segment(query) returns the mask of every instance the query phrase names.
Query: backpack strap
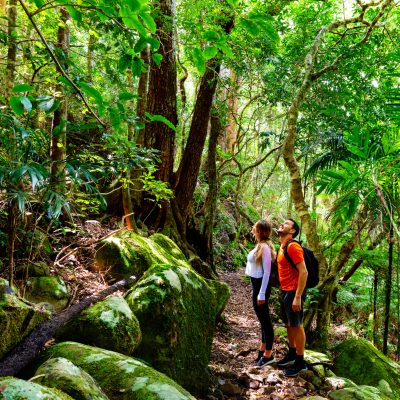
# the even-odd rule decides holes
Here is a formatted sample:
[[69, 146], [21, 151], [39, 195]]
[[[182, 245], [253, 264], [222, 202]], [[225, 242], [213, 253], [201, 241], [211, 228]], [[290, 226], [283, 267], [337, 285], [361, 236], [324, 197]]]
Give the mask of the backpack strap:
[[295, 239], [290, 239], [285, 245], [283, 249], [283, 252], [285, 257], [289, 262], [291, 266], [297, 270], [297, 268], [292, 259], [289, 255], [288, 252], [288, 247], [290, 243], [295, 242], [299, 243], [301, 247], [301, 245], [300, 242]]

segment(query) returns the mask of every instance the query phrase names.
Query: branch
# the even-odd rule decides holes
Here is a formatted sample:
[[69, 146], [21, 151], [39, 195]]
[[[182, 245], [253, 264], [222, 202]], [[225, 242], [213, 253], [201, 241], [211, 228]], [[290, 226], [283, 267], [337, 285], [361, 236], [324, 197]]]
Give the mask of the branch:
[[33, 19], [23, 0], [18, 0], [31, 23], [38, 34], [42, 42], [45, 46], [60, 73], [63, 75], [75, 90], [84, 103], [87, 109], [90, 113], [98, 122], [98, 123], [104, 127], [106, 127], [106, 125], [97, 115], [93, 110], [85, 97], [82, 92], [79, 88], [68, 75], [63, 68], [61, 64], [47, 42], [41, 31]]
[[57, 330], [72, 318], [91, 305], [105, 298], [116, 291], [128, 287], [135, 282], [136, 277], [132, 276], [120, 281], [109, 287], [97, 294], [86, 298], [82, 301], [65, 310], [50, 320], [43, 323], [29, 334], [21, 343], [14, 347], [5, 359], [0, 362], [0, 376], [14, 376], [33, 361], [42, 350], [46, 342], [52, 338]]

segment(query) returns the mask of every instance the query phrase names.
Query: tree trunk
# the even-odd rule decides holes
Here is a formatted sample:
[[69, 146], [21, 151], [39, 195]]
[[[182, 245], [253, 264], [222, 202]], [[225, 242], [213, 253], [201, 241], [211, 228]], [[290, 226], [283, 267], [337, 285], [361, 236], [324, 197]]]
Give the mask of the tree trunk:
[[[157, 66], [152, 59], [150, 65], [149, 87], [147, 101], [147, 112], [152, 115], [161, 115], [167, 119], [175, 126], [177, 125], [177, 78], [173, 23], [174, 17], [174, 7], [173, 0], [159, 0], [157, 4], [160, 10], [156, 19], [157, 29], [156, 33], [160, 42], [160, 48], [157, 52], [163, 56], [160, 66]], [[164, 123], [155, 121], [146, 123], [144, 135], [144, 145], [145, 147], [159, 150], [160, 163], [156, 175], [156, 179], [166, 182], [170, 182], [172, 175], [173, 169], [175, 138], [175, 132]]]
[[199, 91], [197, 96], [187, 143], [185, 149], [176, 177], [175, 196], [172, 200], [172, 208], [183, 238], [186, 234], [186, 226], [192, 203], [193, 196], [201, 163], [202, 152], [207, 135], [209, 118], [213, 97], [215, 92], [220, 65], [217, 61], [212, 60], [201, 80]]
[[[66, 127], [68, 117], [67, 114], [68, 110], [67, 101], [67, 97], [64, 95], [60, 98], [61, 104], [60, 106], [54, 113], [51, 142], [50, 159], [51, 157], [51, 172], [50, 181], [56, 191], [61, 193], [65, 192], [66, 186], [65, 166], [66, 156], [66, 144], [67, 140]], [[61, 15], [58, 29], [56, 46], [59, 50], [60, 58], [66, 60], [68, 56], [69, 44], [69, 27], [68, 22], [70, 18], [69, 14], [65, 8], [61, 7], [60, 10]], [[56, 91], [62, 93], [63, 91], [63, 85], [58, 83]], [[64, 60], [63, 68], [65, 69], [66, 63]]]
[[202, 235], [205, 246], [203, 258], [207, 261], [215, 273], [213, 254], [213, 245], [212, 236], [215, 223], [218, 192], [218, 182], [216, 162], [218, 139], [223, 129], [220, 118], [216, 113], [211, 116], [211, 123], [208, 149], [207, 168], [208, 192], [205, 201], [204, 209], [205, 207], [204, 225]]
[[227, 101], [228, 109], [229, 109], [228, 122], [226, 129], [226, 151], [233, 154], [237, 140], [237, 129], [236, 118], [238, 110], [238, 103], [237, 92], [238, 80], [234, 71], [231, 68], [230, 73], [230, 90]]
[[13, 86], [15, 81], [16, 59], [17, 54], [16, 37], [17, 36], [13, 34], [16, 28], [17, 10], [16, 6], [17, 2], [16, 0], [9, 0], [8, 3], [7, 16], [8, 20], [7, 37], [8, 45], [7, 54], [6, 77], [6, 81], [4, 87], [4, 96], [5, 102], [8, 102], [10, 96], [11, 90]]
[[378, 319], [377, 307], [378, 291], [378, 281], [379, 275], [377, 271], [375, 269], [374, 273], [373, 288], [373, 331], [372, 335], [373, 343], [377, 348], [378, 346], [378, 335], [377, 337], [378, 325], [377, 323]]
[[391, 294], [392, 284], [393, 262], [393, 254], [394, 236], [394, 232], [393, 225], [391, 224], [389, 237], [388, 256], [388, 266], [386, 278], [385, 303], [384, 325], [383, 344], [383, 348], [382, 350], [383, 354], [387, 355], [388, 346], [389, 324], [390, 316]]
[[87, 62], [87, 74], [86, 72], [87, 78], [87, 82], [91, 83], [93, 79], [93, 75], [94, 55], [94, 48], [97, 41], [97, 37], [95, 35], [91, 34], [90, 34], [88, 43]]
[[14, 263], [15, 265], [14, 256], [15, 245], [17, 222], [16, 224], [17, 219], [17, 215], [18, 209], [16, 199], [11, 199], [8, 205], [7, 210], [8, 215], [7, 224], [8, 251], [9, 257], [9, 263], [8, 274], [9, 286], [12, 287], [14, 278]]

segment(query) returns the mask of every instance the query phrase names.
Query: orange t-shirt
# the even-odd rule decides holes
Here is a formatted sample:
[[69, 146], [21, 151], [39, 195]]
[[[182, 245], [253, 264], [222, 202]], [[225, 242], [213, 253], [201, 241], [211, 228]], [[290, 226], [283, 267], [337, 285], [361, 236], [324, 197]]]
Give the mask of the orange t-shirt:
[[[289, 261], [285, 258], [283, 249], [287, 242], [281, 245], [281, 246], [277, 256], [278, 272], [281, 289], [285, 291], [296, 290], [298, 285], [298, 278], [299, 274], [297, 269], [293, 268]], [[287, 251], [295, 265], [299, 264], [300, 262], [304, 261], [304, 255], [303, 250], [299, 243], [293, 242], [288, 245]]]

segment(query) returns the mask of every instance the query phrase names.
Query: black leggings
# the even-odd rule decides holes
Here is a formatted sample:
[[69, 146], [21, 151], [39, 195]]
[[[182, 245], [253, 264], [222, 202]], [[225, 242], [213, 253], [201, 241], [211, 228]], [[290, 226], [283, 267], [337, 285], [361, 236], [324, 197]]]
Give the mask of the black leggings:
[[274, 337], [274, 333], [272, 324], [269, 312], [269, 308], [268, 304], [272, 286], [268, 285], [265, 295], [265, 303], [261, 305], [257, 305], [257, 299], [261, 286], [262, 282], [262, 278], [255, 278], [251, 277], [252, 291], [252, 300], [254, 309], [261, 326], [261, 337], [262, 343], [265, 343], [266, 349], [271, 350], [273, 345]]

